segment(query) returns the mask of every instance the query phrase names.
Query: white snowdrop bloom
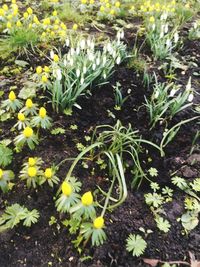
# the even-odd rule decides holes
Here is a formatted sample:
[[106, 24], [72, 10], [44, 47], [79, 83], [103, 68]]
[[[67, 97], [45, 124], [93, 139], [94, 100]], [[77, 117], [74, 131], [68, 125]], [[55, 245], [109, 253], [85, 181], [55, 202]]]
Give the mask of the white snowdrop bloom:
[[154, 32], [155, 28], [155, 24], [152, 24], [152, 29]]
[[188, 81], [186, 86], [186, 90], [187, 92], [191, 91], [191, 76]]
[[124, 31], [121, 31], [121, 32], [120, 36], [122, 40], [124, 37]]
[[116, 56], [116, 51], [114, 49], [112, 53], [113, 58], [117, 57]]
[[160, 39], [164, 37], [164, 32], [162, 30], [160, 33]]
[[93, 72], [96, 68], [96, 65], [95, 62], [92, 66]]
[[70, 53], [72, 57], [75, 53], [75, 51], [73, 47], [70, 49]]
[[191, 92], [188, 97], [188, 102], [192, 102], [194, 98], [194, 94]]
[[116, 36], [118, 40], [120, 39], [121, 35], [120, 31], [118, 31], [117, 34], [117, 36]]
[[92, 41], [90, 45], [90, 48], [93, 50], [95, 46], [95, 43]]
[[193, 25], [194, 29], [197, 29], [197, 25], [198, 26], [196, 22], [194, 22]]
[[170, 97], [173, 97], [175, 94], [177, 90], [176, 90], [173, 88], [170, 93]]
[[178, 32], [175, 32], [174, 37], [174, 42], [177, 43], [179, 39], [179, 37]]
[[157, 99], [159, 95], [159, 91], [156, 91], [154, 97], [156, 99]]
[[166, 45], [167, 47], [171, 47], [171, 43], [170, 39], [167, 39], [166, 41]]
[[76, 49], [76, 53], [78, 56], [80, 52], [80, 48], [78, 46]]
[[91, 39], [88, 38], [87, 41], [87, 46], [90, 47], [91, 43]]
[[110, 52], [112, 51], [112, 47], [110, 41], [107, 45], [107, 51]]
[[59, 79], [59, 82], [62, 78], [62, 74], [61, 69], [57, 69], [56, 72], [56, 76], [58, 81]]
[[76, 72], [76, 76], [79, 77], [80, 75], [80, 69], [77, 69]]
[[116, 64], [119, 65], [121, 61], [121, 59], [119, 55], [116, 60]]
[[68, 48], [70, 44], [70, 43], [69, 39], [67, 38], [65, 42], [65, 44]]
[[168, 14], [169, 13], [165, 12], [163, 14], [163, 20], [166, 20], [168, 16]]
[[167, 33], [168, 33], [169, 27], [168, 28], [168, 24], [169, 23], [165, 24], [165, 27], [164, 32]]
[[94, 56], [91, 52], [88, 56], [88, 58], [90, 61], [94, 61]]
[[106, 77], [106, 73], [105, 74], [104, 72], [103, 77], [105, 80], [107, 76]]
[[97, 57], [96, 61], [96, 65], [99, 66], [100, 64], [100, 57]]
[[50, 54], [51, 59], [53, 59], [54, 55], [54, 51], [52, 50], [51, 49]]
[[67, 60], [70, 61], [71, 57], [70, 53], [68, 53], [67, 56]]
[[67, 61], [68, 60], [64, 59], [63, 63], [66, 68], [67, 65]]
[[82, 39], [80, 42], [80, 47], [82, 50], [85, 49], [86, 42], [85, 44], [85, 39]]
[[70, 58], [69, 62], [70, 66], [73, 66], [74, 63], [73, 58]]
[[86, 74], [87, 70], [86, 66], [84, 66], [83, 69], [83, 74]]
[[84, 82], [84, 77], [82, 75], [80, 82], [81, 86]]

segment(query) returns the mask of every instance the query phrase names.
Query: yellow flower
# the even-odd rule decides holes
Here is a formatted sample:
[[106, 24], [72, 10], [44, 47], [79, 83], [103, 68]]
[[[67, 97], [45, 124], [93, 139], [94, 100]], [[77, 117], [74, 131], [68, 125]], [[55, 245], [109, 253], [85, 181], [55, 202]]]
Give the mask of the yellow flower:
[[28, 18], [29, 14], [26, 12], [24, 12], [23, 16], [26, 20]]
[[42, 72], [42, 68], [43, 67], [39, 66], [36, 68], [36, 73], [39, 74], [43, 73]]
[[8, 21], [7, 24], [7, 28], [9, 28], [7, 29], [12, 28], [12, 26], [11, 22]]
[[54, 27], [54, 30], [58, 30], [59, 26], [58, 25], [54, 25], [53, 29]]
[[44, 172], [45, 177], [50, 179], [52, 177], [53, 173], [51, 168], [46, 168], [45, 173]]
[[94, 0], [90, 0], [90, 4], [94, 4]]
[[16, 4], [16, 0], [12, 0], [12, 4]]
[[9, 94], [9, 99], [10, 101], [14, 101], [16, 99], [16, 95], [15, 95], [14, 91], [11, 91]]
[[20, 121], [24, 121], [25, 119], [25, 117], [23, 113], [18, 113], [18, 120]]
[[33, 14], [33, 12], [32, 8], [28, 7], [27, 10], [28, 14], [31, 15]]
[[28, 27], [31, 29], [32, 27], [32, 23], [29, 23]]
[[13, 18], [12, 14], [11, 14], [7, 16], [7, 19], [10, 20]]
[[40, 23], [36, 15], [34, 15], [33, 20], [34, 23], [39, 24]]
[[18, 7], [17, 7], [13, 9], [13, 16], [16, 16], [18, 13]]
[[34, 167], [29, 167], [28, 170], [28, 174], [31, 178], [32, 177], [36, 176], [37, 172], [37, 169]]
[[5, 11], [8, 11], [8, 6], [5, 4], [2, 6]]
[[108, 8], [110, 8], [110, 3], [107, 3], [106, 6]]
[[54, 37], [55, 36], [55, 32], [51, 31], [50, 33], [51, 37]]
[[93, 197], [91, 191], [87, 191], [89, 192], [84, 193], [81, 199], [81, 201], [84, 206], [88, 206], [92, 204], [93, 202]]
[[53, 11], [52, 15], [55, 16], [57, 16], [57, 11], [55, 11], [57, 10]]
[[68, 182], [64, 181], [62, 184], [62, 193], [66, 196], [70, 196], [72, 192], [72, 188], [70, 184]]
[[104, 220], [103, 217], [100, 216], [96, 218], [93, 222], [93, 224], [94, 228], [99, 229], [103, 228], [104, 224]]
[[3, 175], [3, 171], [0, 167], [0, 179], [2, 179]]
[[59, 24], [59, 19], [56, 19], [54, 23], [57, 24]]
[[72, 28], [75, 32], [78, 28], [78, 25], [76, 24], [74, 24]]
[[1, 8], [0, 9], [0, 16], [4, 16], [5, 15], [5, 11]]
[[27, 99], [25, 104], [26, 108], [32, 108], [33, 104], [33, 103], [31, 99]]
[[50, 71], [49, 67], [48, 66], [44, 66], [43, 70], [45, 71], [43, 72], [49, 73]]
[[81, 1], [82, 4], [86, 4], [87, 2], [87, 0], [81, 0]]
[[29, 138], [33, 135], [33, 131], [32, 128], [28, 127], [26, 127], [23, 132], [24, 137]]
[[115, 10], [113, 8], [111, 11], [110, 9], [110, 14], [113, 15], [115, 14]]
[[60, 25], [63, 30], [66, 30], [67, 29], [66, 25], [62, 22]]
[[152, 15], [149, 19], [149, 22], [154, 23], [155, 21], [155, 19]]
[[29, 156], [28, 161], [29, 166], [34, 166], [36, 163], [36, 159], [32, 157], [30, 157]]
[[58, 62], [59, 60], [59, 58], [57, 54], [54, 54], [53, 58], [54, 62]]
[[101, 12], [104, 12], [105, 9], [104, 6], [101, 6], [100, 9]]
[[115, 4], [116, 7], [119, 8], [121, 4], [120, 3], [118, 0]]
[[50, 25], [51, 21], [50, 23], [50, 18], [46, 18], [43, 20], [43, 24], [46, 25]]
[[44, 37], [46, 37], [46, 32], [43, 32], [41, 36]]
[[22, 25], [21, 21], [19, 19], [16, 23], [17, 28], [18, 27], [21, 27]]
[[47, 83], [48, 79], [46, 75], [43, 75], [42, 77], [42, 81], [43, 83]]
[[43, 107], [41, 107], [39, 111], [39, 115], [41, 118], [45, 118], [46, 116], [46, 109]]

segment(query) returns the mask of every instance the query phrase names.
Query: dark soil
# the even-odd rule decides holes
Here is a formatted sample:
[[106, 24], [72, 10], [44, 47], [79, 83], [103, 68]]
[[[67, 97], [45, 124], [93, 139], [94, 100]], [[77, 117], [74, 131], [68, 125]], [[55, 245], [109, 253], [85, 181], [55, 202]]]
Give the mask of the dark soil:
[[[157, 228], [150, 210], [144, 202], [144, 193], [150, 191], [148, 185], [145, 181], [138, 191], [129, 189], [128, 197], [124, 204], [112, 213], [107, 213], [106, 222], [106, 233], [108, 238], [104, 245], [97, 248], [86, 247], [82, 255], [78, 254], [71, 241], [75, 239], [61, 223], [63, 217], [56, 212], [54, 200], [57, 189], [50, 189], [47, 185], [34, 190], [28, 190], [22, 181], [17, 180], [12, 192], [6, 195], [1, 193], [0, 204], [1, 212], [7, 204], [18, 203], [30, 209], [37, 208], [40, 213], [40, 218], [38, 223], [30, 228], [17, 227], [0, 235], [0, 267], [23, 266], [31, 267], [62, 266], [121, 266], [125, 267], [140, 266], [146, 266], [141, 259], [134, 258], [125, 250], [125, 241], [130, 233], [140, 233], [139, 228], [150, 229], [154, 232], [148, 235], [145, 239], [149, 245], [142, 258], [158, 258], [164, 261], [177, 260], [189, 260], [189, 251], [195, 255], [196, 259], [200, 259], [200, 225], [186, 236], [181, 225], [177, 220], [182, 214], [184, 210], [184, 193], [176, 189], [174, 193], [173, 202], [165, 205], [166, 217], [171, 222], [171, 231], [166, 234], [161, 233]], [[123, 94], [127, 95], [127, 90], [131, 88], [131, 95], [120, 112], [114, 110], [114, 99], [112, 85], [107, 85], [102, 88], [94, 88], [92, 97], [79, 99], [83, 110], [74, 110], [73, 116], [69, 117], [52, 114], [56, 127], [62, 127], [66, 129], [66, 134], [54, 136], [44, 132], [42, 143], [32, 152], [25, 149], [22, 153], [16, 154], [12, 167], [17, 176], [26, 157], [33, 156], [42, 157], [45, 163], [45, 167], [53, 163], [57, 164], [67, 157], [74, 157], [79, 153], [75, 146], [78, 142], [86, 144], [83, 135], [91, 135], [96, 125], [107, 124], [115, 125], [116, 119], [120, 119], [124, 125], [131, 123], [133, 128], [137, 129], [143, 137], [158, 143], [162, 135], [162, 128], [149, 132], [148, 117], [145, 108], [141, 107], [144, 102], [144, 94], [150, 94], [151, 86], [148, 93], [141, 82], [142, 76], [122, 66], [115, 73], [111, 81], [113, 85], [119, 80], [123, 87]], [[163, 160], [157, 152], [153, 151], [148, 147], [152, 163], [146, 165], [147, 170], [151, 166], [158, 169], [160, 175], [156, 180], [159, 184], [173, 187], [170, 181], [170, 173], [178, 170], [177, 174], [187, 179], [197, 178], [200, 174], [200, 160], [198, 146], [193, 152], [193, 156], [189, 155], [193, 138], [199, 126], [194, 122], [182, 127], [175, 139], [166, 149], [166, 156]], [[178, 75], [178, 79], [185, 85], [191, 75], [194, 89], [199, 93], [200, 80], [192, 74], [200, 70], [199, 60], [200, 56], [200, 47], [198, 43], [187, 41], [178, 56], [184, 57], [186, 65], [194, 55], [198, 66], [191, 65], [186, 72]], [[104, 177], [100, 171], [93, 176], [90, 174], [90, 170], [86, 170], [79, 166], [76, 174], [80, 180], [84, 181], [83, 190], [95, 189], [96, 184], [104, 183]], [[9, 130], [13, 123], [2, 123], [2, 130], [1, 139], [12, 137]], [[63, 181], [68, 170], [70, 163], [68, 162], [60, 168], [58, 175]], [[181, 119], [193, 116], [190, 109], [175, 118], [172, 125]], [[55, 216], [58, 222], [49, 227], [50, 216]], [[79, 128], [74, 131], [69, 128], [71, 124], [76, 124]], [[195, 103], [199, 103], [199, 95], [195, 95]], [[130, 186], [131, 176], [127, 174], [127, 181]], [[108, 110], [114, 114], [115, 118], [109, 115]], [[191, 157], [197, 161], [194, 165]], [[10, 86], [9, 82], [4, 87]], [[1, 77], [2, 82], [5, 77]]]

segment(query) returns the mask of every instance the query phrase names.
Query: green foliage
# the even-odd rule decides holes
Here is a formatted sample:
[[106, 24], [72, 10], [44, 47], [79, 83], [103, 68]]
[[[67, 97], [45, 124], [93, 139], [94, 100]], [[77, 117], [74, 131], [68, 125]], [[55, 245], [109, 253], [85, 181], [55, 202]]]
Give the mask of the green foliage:
[[168, 220], [165, 219], [160, 216], [157, 216], [155, 220], [157, 224], [157, 226], [159, 230], [165, 232], [163, 233], [167, 233], [169, 231], [171, 226]]
[[58, 127], [56, 128], [51, 130], [51, 134], [54, 135], [64, 134], [65, 133], [65, 129], [60, 127]]
[[0, 166], [5, 167], [11, 163], [12, 162], [13, 154], [12, 149], [11, 149], [1, 142], [0, 145]]
[[8, 192], [10, 188], [9, 187], [9, 183], [13, 178], [14, 180], [14, 176], [15, 176], [13, 172], [10, 170], [4, 170], [0, 169], [0, 187], [3, 192], [4, 193]]
[[147, 246], [147, 243], [140, 235], [130, 234], [126, 241], [127, 242], [126, 244], [126, 248], [128, 252], [132, 252], [132, 255], [137, 257], [141, 256], [144, 252]]
[[0, 220], [0, 232], [2, 232], [8, 229], [12, 229], [22, 221], [24, 226], [29, 227], [33, 224], [34, 224], [38, 221], [39, 215], [38, 211], [35, 209], [31, 211], [30, 211], [26, 208], [24, 206], [20, 206], [20, 205], [16, 203], [12, 205], [7, 207], [3, 214], [1, 215]]

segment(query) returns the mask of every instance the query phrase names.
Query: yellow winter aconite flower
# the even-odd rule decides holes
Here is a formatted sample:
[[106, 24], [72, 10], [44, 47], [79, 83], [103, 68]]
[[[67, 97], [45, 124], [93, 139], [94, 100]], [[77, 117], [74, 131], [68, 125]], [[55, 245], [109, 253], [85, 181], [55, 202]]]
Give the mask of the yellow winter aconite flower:
[[46, 168], [45, 173], [44, 174], [46, 178], [51, 178], [53, 174], [52, 169], [50, 168]]
[[110, 9], [110, 14], [113, 15], [115, 14], [115, 10], [113, 8], [111, 11]]
[[27, 19], [29, 15], [28, 12], [25, 12], [23, 15], [24, 18]]
[[67, 29], [66, 25], [62, 22], [60, 25], [63, 30], [66, 30]]
[[119, 8], [121, 4], [120, 3], [118, 0], [115, 4], [116, 7]]
[[93, 222], [93, 224], [94, 228], [99, 229], [103, 228], [104, 224], [104, 220], [103, 217], [100, 216], [96, 218]]
[[54, 54], [53, 58], [54, 62], [58, 62], [59, 60], [59, 58], [57, 54]]
[[57, 10], [53, 11], [52, 15], [55, 16], [57, 16], [57, 11], [55, 11]]
[[36, 15], [34, 15], [33, 20], [34, 23], [39, 24], [40, 23]]
[[105, 9], [104, 6], [101, 6], [100, 9], [101, 12], [104, 12]]
[[44, 66], [43, 70], [45, 71], [43, 72], [49, 73], [50, 71], [49, 67], [48, 66]]
[[3, 176], [3, 171], [4, 170], [0, 169], [0, 180]]
[[29, 167], [28, 170], [28, 174], [31, 178], [32, 177], [36, 176], [37, 172], [37, 169], [34, 167]]
[[42, 77], [42, 81], [43, 83], [47, 83], [48, 79], [46, 75], [43, 75]]
[[36, 68], [36, 72], [38, 75], [42, 73], [42, 68], [43, 67], [39, 66]]
[[46, 113], [47, 113], [45, 108], [43, 107], [41, 107], [39, 111], [39, 115], [41, 118], [45, 118], [46, 117]]
[[14, 91], [11, 91], [9, 94], [9, 99], [10, 101], [14, 101], [16, 99], [16, 95], [15, 95]]
[[46, 25], [50, 25], [51, 21], [50, 23], [50, 18], [46, 18], [43, 20], [43, 24]]
[[36, 159], [32, 157], [29, 157], [28, 162], [29, 166], [34, 166], [36, 163]]
[[17, 28], [18, 27], [21, 27], [22, 25], [21, 21], [19, 19], [16, 23]]
[[1, 8], [0, 9], [0, 16], [4, 16], [5, 15], [5, 11]]
[[72, 29], [76, 31], [78, 29], [78, 25], [76, 24], [74, 24], [72, 28]]
[[30, 15], [34, 14], [33, 13], [33, 12], [32, 8], [28, 7], [27, 9], [27, 13]]
[[93, 201], [93, 197], [91, 191], [87, 191], [89, 192], [84, 193], [81, 199], [82, 204], [85, 206], [87, 206], [92, 205]]
[[32, 108], [33, 104], [32, 100], [31, 99], [27, 99], [25, 104], [27, 108]]
[[16, 0], [12, 0], [12, 4], [16, 4]]
[[64, 181], [62, 184], [62, 193], [66, 196], [70, 196], [72, 192], [72, 188], [70, 184], [68, 182]]
[[149, 19], [149, 22], [154, 23], [155, 21], [155, 19], [152, 15]]
[[5, 4], [2, 6], [5, 11], [8, 11], [8, 6]]
[[25, 119], [25, 117], [23, 113], [18, 113], [18, 120], [20, 121], [24, 121]]
[[94, 4], [94, 0], [90, 0], [90, 4]]
[[87, 2], [87, 0], [81, 0], [81, 1], [82, 4], [86, 4]]
[[26, 138], [30, 138], [33, 134], [33, 132], [32, 128], [28, 127], [26, 127], [23, 132], [23, 134]]
[[11, 22], [7, 22], [7, 28], [12, 28], [12, 26]]

